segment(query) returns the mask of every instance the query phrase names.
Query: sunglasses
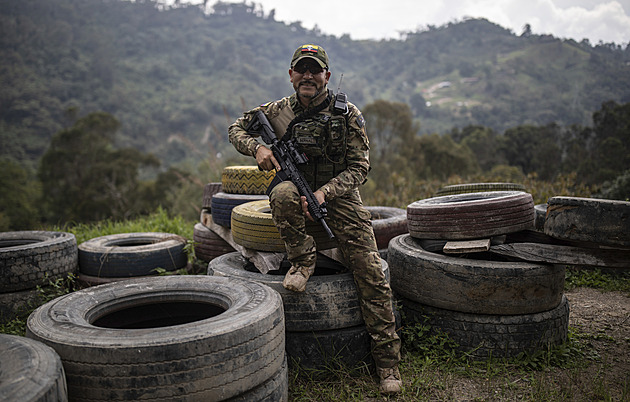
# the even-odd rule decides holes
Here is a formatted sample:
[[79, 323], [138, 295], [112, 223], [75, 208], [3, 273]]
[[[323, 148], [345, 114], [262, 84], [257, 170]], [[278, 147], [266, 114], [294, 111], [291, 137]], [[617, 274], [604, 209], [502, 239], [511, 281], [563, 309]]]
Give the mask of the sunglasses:
[[315, 63], [300, 63], [293, 68], [294, 71], [300, 74], [304, 74], [307, 70], [311, 72], [311, 74], [316, 75], [322, 73], [324, 70], [321, 66]]

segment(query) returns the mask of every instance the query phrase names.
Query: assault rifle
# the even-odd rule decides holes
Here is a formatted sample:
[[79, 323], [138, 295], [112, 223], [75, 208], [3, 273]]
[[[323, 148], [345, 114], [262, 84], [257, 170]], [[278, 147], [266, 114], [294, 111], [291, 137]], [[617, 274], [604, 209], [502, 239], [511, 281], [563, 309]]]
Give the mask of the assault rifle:
[[253, 119], [247, 128], [247, 133], [260, 135], [263, 140], [270, 148], [281, 167], [265, 192], [269, 195], [272, 189], [278, 184], [283, 181], [289, 180], [293, 182], [297, 188], [300, 195], [305, 196], [308, 206], [308, 210], [313, 219], [320, 222], [330, 239], [334, 239], [334, 235], [326, 223], [325, 218], [327, 215], [326, 203], [320, 204], [319, 203], [310, 187], [297, 167], [298, 165], [307, 163], [308, 159], [305, 154], [299, 152], [295, 146], [292, 140], [278, 140], [272, 127], [263, 112], [259, 110], [255, 114]]

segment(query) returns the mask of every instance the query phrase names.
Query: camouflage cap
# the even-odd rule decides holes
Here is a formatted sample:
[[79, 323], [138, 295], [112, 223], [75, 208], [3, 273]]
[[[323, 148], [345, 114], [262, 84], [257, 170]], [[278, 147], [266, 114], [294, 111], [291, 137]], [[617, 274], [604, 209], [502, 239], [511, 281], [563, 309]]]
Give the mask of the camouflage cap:
[[291, 68], [295, 67], [297, 63], [305, 58], [311, 58], [317, 61], [322, 68], [329, 69], [328, 64], [329, 62], [328, 57], [325, 51], [321, 46], [311, 44], [307, 44], [301, 46], [294, 52], [291, 63]]

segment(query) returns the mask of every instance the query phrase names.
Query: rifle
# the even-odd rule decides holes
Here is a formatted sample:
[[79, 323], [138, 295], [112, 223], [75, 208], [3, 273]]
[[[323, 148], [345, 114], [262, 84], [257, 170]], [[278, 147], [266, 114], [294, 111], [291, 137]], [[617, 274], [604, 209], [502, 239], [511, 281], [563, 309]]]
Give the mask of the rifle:
[[307, 163], [308, 159], [305, 154], [299, 152], [295, 146], [292, 140], [278, 140], [275, 133], [268, 120], [262, 111], [258, 110], [255, 114], [253, 119], [247, 127], [248, 134], [255, 134], [260, 135], [263, 140], [270, 148], [281, 167], [265, 192], [269, 195], [272, 189], [282, 181], [291, 180], [296, 186], [300, 195], [306, 197], [309, 212], [312, 218], [321, 224], [330, 239], [334, 239], [334, 235], [326, 223], [325, 218], [327, 215], [326, 203], [319, 204], [313, 192], [297, 167], [298, 165]]

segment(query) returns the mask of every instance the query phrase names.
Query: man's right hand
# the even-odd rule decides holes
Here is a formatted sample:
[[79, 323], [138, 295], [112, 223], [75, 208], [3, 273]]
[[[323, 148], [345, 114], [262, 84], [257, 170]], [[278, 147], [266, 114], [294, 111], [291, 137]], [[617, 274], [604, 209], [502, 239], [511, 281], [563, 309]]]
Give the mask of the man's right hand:
[[274, 168], [278, 171], [282, 169], [280, 165], [274, 156], [272, 151], [268, 148], [263, 145], [258, 147], [256, 154], [256, 160], [259, 168], [263, 170], [268, 171], [273, 170]]

